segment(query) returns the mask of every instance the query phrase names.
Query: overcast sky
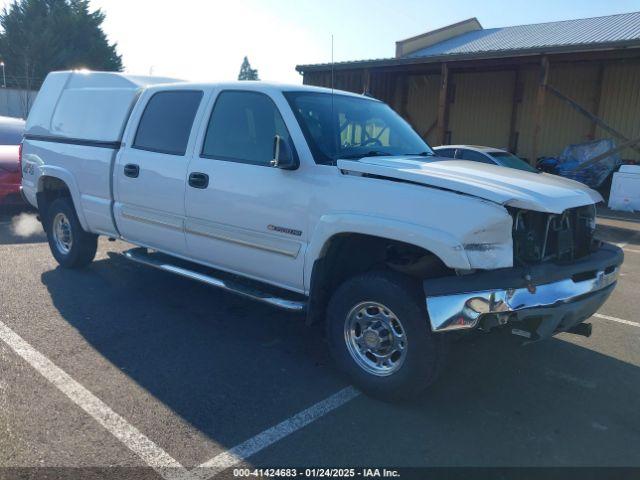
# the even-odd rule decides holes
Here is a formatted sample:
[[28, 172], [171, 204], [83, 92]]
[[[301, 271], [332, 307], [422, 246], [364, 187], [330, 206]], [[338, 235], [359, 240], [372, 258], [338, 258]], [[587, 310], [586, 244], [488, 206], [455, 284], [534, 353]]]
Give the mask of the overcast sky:
[[300, 84], [301, 78], [295, 70], [295, 64], [329, 62], [331, 57], [331, 33], [334, 37], [335, 61], [390, 57], [395, 54], [395, 41], [475, 16], [487, 28], [640, 11], [640, 0], [445, 0], [152, 0], [91, 0], [92, 7], [103, 9], [107, 16], [104, 28], [110, 40], [116, 42], [127, 71], [140, 74], [155, 74], [194, 80], [236, 80], [243, 56], [248, 56], [253, 68], [257, 68], [261, 79]]

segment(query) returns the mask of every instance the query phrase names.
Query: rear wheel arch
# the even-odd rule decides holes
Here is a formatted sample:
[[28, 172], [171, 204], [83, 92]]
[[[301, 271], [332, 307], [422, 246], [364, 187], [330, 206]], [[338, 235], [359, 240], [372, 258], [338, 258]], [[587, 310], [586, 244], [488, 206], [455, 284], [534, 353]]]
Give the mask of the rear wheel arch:
[[56, 175], [44, 174], [39, 177], [38, 182], [38, 186], [36, 195], [37, 205], [39, 211], [44, 225], [46, 226], [45, 218], [48, 214], [48, 210], [51, 204], [58, 198], [70, 198], [79, 222], [84, 230], [88, 232], [88, 226], [83, 214], [79, 206], [79, 195], [74, 183], [68, 179]]

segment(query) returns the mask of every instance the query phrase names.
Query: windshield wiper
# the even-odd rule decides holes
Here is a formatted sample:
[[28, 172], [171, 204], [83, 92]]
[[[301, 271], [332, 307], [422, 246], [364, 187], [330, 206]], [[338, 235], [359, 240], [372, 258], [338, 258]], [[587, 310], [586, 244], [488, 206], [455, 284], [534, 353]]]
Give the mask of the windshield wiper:
[[345, 155], [339, 157], [339, 159], [358, 159], [366, 157], [387, 156], [391, 156], [391, 154], [386, 152], [380, 151], [369, 151], [369, 152], [357, 154]]
[[435, 156], [435, 154], [431, 152], [425, 151], [418, 153], [410, 153], [402, 154], [405, 156]]

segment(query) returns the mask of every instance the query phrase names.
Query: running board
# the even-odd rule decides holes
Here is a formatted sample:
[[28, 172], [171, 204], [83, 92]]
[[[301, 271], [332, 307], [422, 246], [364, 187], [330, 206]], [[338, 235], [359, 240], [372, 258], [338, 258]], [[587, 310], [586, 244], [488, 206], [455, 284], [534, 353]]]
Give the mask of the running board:
[[[282, 298], [251, 285], [246, 285], [239, 281], [236, 276], [223, 272], [217, 272], [218, 276], [214, 277], [208, 272], [214, 270], [157, 252], [149, 253], [147, 249], [142, 247], [124, 251], [123, 255], [126, 259], [204, 283], [208, 285], [286, 310], [300, 312], [305, 311], [307, 301]], [[224, 279], [226, 275], [235, 278]], [[249, 281], [256, 284], [259, 282]]]

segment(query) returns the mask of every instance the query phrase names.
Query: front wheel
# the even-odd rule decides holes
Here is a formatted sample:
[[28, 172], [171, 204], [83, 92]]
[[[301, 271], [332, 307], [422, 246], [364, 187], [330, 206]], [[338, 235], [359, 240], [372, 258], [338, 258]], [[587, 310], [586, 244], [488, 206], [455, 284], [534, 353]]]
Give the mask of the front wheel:
[[81, 268], [92, 262], [97, 250], [97, 235], [84, 231], [78, 219], [71, 198], [63, 197], [53, 201], [46, 212], [46, 231], [49, 245], [53, 255], [60, 265], [65, 268]]
[[330, 350], [339, 367], [349, 375], [357, 386], [370, 395], [386, 400], [407, 399], [418, 395], [434, 382], [443, 367], [446, 348], [445, 338], [431, 332], [423, 295], [415, 281], [394, 272], [374, 272], [351, 278], [341, 285], [332, 297], [328, 305], [327, 331]]

